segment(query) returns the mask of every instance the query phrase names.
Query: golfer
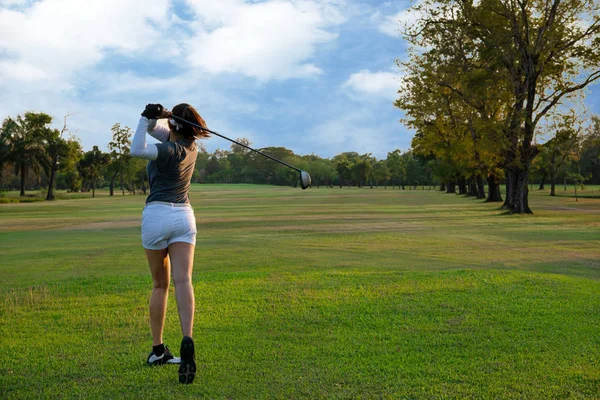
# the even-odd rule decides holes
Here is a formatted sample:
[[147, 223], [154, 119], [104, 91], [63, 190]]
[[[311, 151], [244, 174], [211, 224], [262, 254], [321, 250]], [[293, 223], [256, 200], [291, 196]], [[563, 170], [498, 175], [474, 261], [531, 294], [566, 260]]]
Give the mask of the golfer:
[[[150, 268], [153, 282], [153, 288], [149, 306], [150, 320], [153, 342], [153, 348], [147, 360], [148, 364], [157, 365], [168, 364], [179, 364], [179, 382], [187, 384], [193, 382], [196, 370], [194, 347], [192, 336], [195, 307], [194, 291], [191, 283], [196, 237], [196, 223], [193, 209], [190, 204], [188, 194], [197, 156], [196, 139], [207, 137], [209, 133], [170, 117], [174, 115], [206, 128], [205, 122], [193, 107], [188, 104], [179, 104], [170, 112], [158, 104], [148, 104], [143, 112], [133, 138], [130, 152], [132, 156], [148, 160], [147, 168], [150, 190], [142, 215], [142, 242]], [[173, 278], [181, 328], [183, 336], [180, 349], [180, 358], [174, 357], [163, 342], [163, 332], [171, 274]], [[161, 142], [147, 145], [146, 140], [146, 132]], [[167, 118], [169, 129], [157, 124], [157, 120]]]

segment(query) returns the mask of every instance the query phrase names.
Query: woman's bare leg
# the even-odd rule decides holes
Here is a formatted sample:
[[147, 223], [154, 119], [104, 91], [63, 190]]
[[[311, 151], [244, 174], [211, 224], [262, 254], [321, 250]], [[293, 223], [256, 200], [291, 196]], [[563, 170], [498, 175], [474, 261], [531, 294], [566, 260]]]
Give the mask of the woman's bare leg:
[[153, 342], [153, 346], [157, 346], [163, 343], [162, 337], [168, 298], [168, 291], [170, 280], [170, 268], [169, 257], [167, 249], [159, 250], [151, 250], [145, 249], [150, 268], [153, 281], [153, 288], [149, 306], [151, 327]]
[[194, 294], [192, 284], [192, 277], [194, 254], [195, 246], [191, 244], [183, 242], [177, 242], [170, 244], [168, 250], [171, 264], [173, 280], [178, 308], [181, 328], [183, 336], [187, 336], [192, 337], [193, 326], [194, 322], [195, 302]]

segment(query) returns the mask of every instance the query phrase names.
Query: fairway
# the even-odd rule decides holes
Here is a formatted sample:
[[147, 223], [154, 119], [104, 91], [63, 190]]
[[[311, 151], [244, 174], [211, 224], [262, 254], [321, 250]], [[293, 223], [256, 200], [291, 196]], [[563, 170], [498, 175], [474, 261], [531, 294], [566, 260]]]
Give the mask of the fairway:
[[[194, 337], [197, 349], [198, 374], [193, 385], [179, 385], [176, 366], [148, 367], [144, 363], [152, 347], [147, 306], [152, 284], [140, 239], [140, 219], [145, 196], [108, 196], [102, 192], [95, 198], [21, 204], [0, 204], [0, 399], [58, 398], [249, 399], [342, 398], [346, 399], [557, 398], [600, 398], [600, 198], [550, 197], [531, 191], [530, 203], [535, 215], [507, 215], [494, 204], [436, 191], [344, 188], [311, 189], [250, 185], [194, 185], [190, 195], [197, 219], [198, 233], [194, 274], [196, 309]], [[165, 329], [165, 342], [178, 356], [181, 337], [172, 286]]]

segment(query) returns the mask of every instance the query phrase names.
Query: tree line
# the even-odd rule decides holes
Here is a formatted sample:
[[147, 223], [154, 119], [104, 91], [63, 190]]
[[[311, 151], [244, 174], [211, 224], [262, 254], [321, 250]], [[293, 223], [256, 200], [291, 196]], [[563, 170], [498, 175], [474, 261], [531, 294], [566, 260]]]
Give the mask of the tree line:
[[577, 183], [588, 181], [599, 182], [598, 163], [598, 118], [594, 117], [589, 127], [581, 119], [584, 88], [600, 79], [600, 13], [597, 1], [571, 0], [424, 0], [411, 8], [418, 21], [404, 29], [404, 36], [409, 44], [409, 60], [397, 63], [407, 74], [395, 105], [406, 112], [405, 123], [416, 130], [412, 145], [414, 153], [437, 161], [438, 174], [449, 191], [454, 191], [457, 184], [463, 193], [469, 183], [477, 197], [484, 197], [482, 181], [487, 180], [489, 201], [502, 201], [498, 185], [503, 181], [506, 186], [504, 207], [514, 213], [532, 213], [528, 203], [529, 184], [534, 174], [541, 175], [538, 179], [555, 181], [561, 173]]
[[[88, 151], [84, 151], [77, 137], [68, 131], [66, 115], [62, 130], [49, 128], [53, 118], [44, 113], [25, 112], [23, 116], [5, 119], [0, 129], [0, 190], [19, 190], [22, 197], [26, 190], [46, 190], [46, 200], [54, 199], [54, 188], [74, 192], [90, 192], [94, 198], [96, 188], [109, 188], [109, 195], [141, 192], [145, 194], [148, 189], [145, 160], [133, 158], [129, 154], [133, 130], [116, 122], [111, 129], [112, 137], [106, 153], [97, 146]], [[403, 189], [440, 187], [443, 191], [485, 198], [483, 183], [472, 176], [469, 180], [464, 175], [456, 181], [457, 169], [440, 157], [424, 156], [421, 151], [402, 151], [398, 149], [388, 153], [386, 159], [378, 159], [369, 153], [345, 152], [328, 159], [315, 155], [298, 155], [284, 147], [265, 147], [261, 151], [310, 172], [315, 188], [337, 186], [376, 187], [380, 186]], [[592, 124], [586, 135], [572, 136], [569, 130], [560, 132], [541, 149], [540, 155], [532, 166], [532, 174], [543, 190], [546, 180], [552, 183], [551, 196], [555, 191], [555, 183], [559, 178], [573, 180], [574, 170], [588, 177], [589, 183], [600, 184], [600, 117], [593, 116]], [[296, 186], [298, 177], [296, 173], [237, 144], [232, 144], [228, 150], [218, 149], [210, 153], [199, 143], [199, 151], [192, 182], [197, 183], [246, 183]], [[503, 172], [499, 171], [493, 180], [488, 174], [488, 201], [498, 201], [492, 195], [501, 196], [497, 186]], [[238, 137], [237, 142], [250, 146], [250, 141]], [[420, 139], [417, 135], [414, 140], [417, 144]]]
[[[5, 119], [0, 130], [0, 190], [19, 190], [22, 197], [27, 190], [47, 189], [47, 200], [54, 199], [54, 188], [76, 192], [90, 192], [94, 198], [96, 188], [109, 188], [111, 197], [118, 189], [122, 194], [139, 191], [146, 193], [148, 186], [145, 161], [129, 156], [133, 130], [118, 123], [112, 127], [112, 139], [108, 144], [108, 152], [104, 152], [97, 145], [88, 151], [84, 151], [77, 137], [67, 130], [67, 116], [62, 130], [49, 128], [53, 118], [44, 113], [25, 112], [23, 116]], [[314, 155], [298, 155], [284, 147], [265, 147], [260, 151], [309, 171], [315, 187], [352, 186], [362, 186], [376, 187], [380, 185], [402, 188], [438, 184], [431, 162], [408, 151], [393, 150], [385, 160], [378, 160], [370, 154], [351, 152], [342, 153], [330, 159]], [[296, 173], [237, 144], [232, 144], [228, 150], [207, 151], [199, 141], [199, 152], [192, 181], [196, 183], [244, 183], [286, 185], [295, 186], [298, 178]], [[250, 146], [250, 142], [245, 138], [237, 138], [238, 142]]]

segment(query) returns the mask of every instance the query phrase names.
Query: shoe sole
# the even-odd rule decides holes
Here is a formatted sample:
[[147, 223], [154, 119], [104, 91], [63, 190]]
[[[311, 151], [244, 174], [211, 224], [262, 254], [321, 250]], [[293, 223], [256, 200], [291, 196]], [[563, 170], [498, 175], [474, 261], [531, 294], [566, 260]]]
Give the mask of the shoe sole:
[[191, 384], [194, 380], [196, 372], [196, 364], [194, 358], [194, 344], [192, 338], [184, 338], [182, 341], [180, 351], [181, 359], [181, 363], [179, 369], [179, 382], [183, 384]]

